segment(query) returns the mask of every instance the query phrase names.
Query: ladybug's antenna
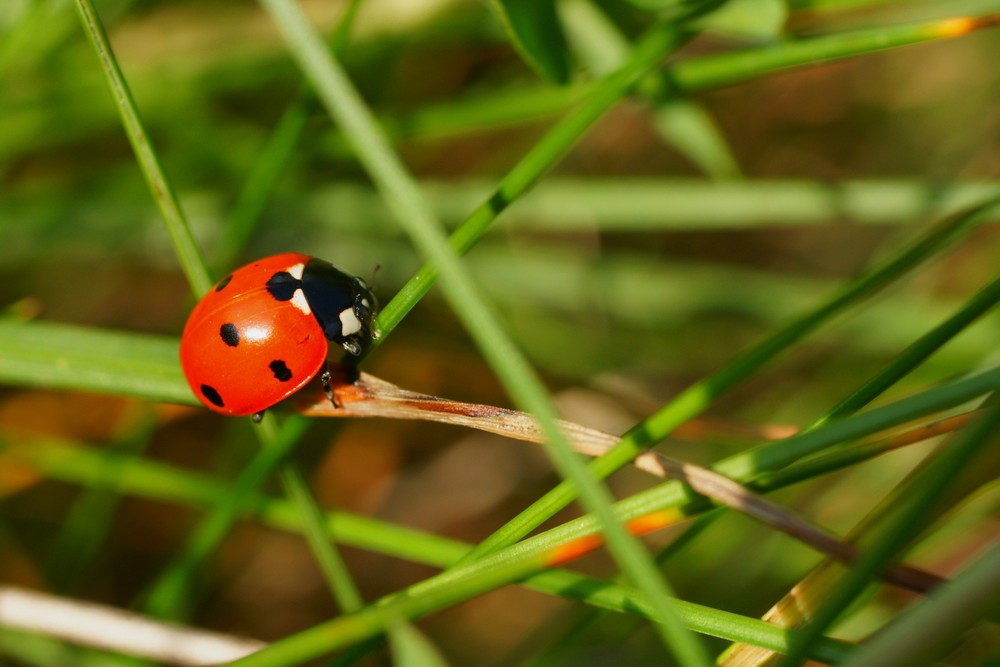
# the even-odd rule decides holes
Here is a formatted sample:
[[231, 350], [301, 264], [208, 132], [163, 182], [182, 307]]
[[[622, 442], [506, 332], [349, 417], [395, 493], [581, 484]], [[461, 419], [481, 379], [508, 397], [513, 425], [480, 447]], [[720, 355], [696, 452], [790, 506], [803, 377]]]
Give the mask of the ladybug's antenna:
[[370, 286], [371, 289], [374, 290], [376, 282], [377, 275], [381, 268], [381, 264], [376, 264], [373, 268], [371, 273]]

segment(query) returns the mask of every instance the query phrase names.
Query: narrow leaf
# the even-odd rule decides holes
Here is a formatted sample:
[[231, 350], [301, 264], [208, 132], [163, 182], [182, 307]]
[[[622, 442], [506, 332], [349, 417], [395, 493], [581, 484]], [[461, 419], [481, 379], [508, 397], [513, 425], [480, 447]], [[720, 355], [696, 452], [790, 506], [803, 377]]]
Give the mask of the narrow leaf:
[[775, 39], [781, 34], [788, 14], [786, 3], [782, 0], [730, 0], [719, 9], [706, 17], [698, 24], [707, 31], [745, 39]]
[[494, 0], [494, 4], [512, 42], [524, 61], [550, 82], [562, 85], [568, 82], [570, 69], [566, 40], [556, 9], [554, 0]]
[[393, 664], [399, 667], [447, 667], [447, 662], [427, 637], [412, 625], [407, 623], [400, 623], [393, 627], [390, 637], [390, 644], [394, 660]]

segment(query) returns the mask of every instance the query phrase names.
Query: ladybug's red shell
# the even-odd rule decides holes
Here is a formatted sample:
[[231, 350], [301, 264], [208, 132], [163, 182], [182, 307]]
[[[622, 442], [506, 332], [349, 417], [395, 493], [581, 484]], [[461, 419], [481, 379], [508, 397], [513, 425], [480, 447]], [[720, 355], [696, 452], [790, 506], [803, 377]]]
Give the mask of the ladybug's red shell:
[[262, 259], [239, 269], [221, 280], [193, 309], [182, 335], [180, 353], [182, 366], [192, 391], [210, 409], [229, 416], [249, 415], [262, 411], [296, 392], [318, 374], [327, 357], [329, 345], [301, 290], [290, 300], [277, 300], [268, 290], [268, 281], [277, 274], [287, 273], [299, 280], [311, 257], [295, 253], [287, 253]]

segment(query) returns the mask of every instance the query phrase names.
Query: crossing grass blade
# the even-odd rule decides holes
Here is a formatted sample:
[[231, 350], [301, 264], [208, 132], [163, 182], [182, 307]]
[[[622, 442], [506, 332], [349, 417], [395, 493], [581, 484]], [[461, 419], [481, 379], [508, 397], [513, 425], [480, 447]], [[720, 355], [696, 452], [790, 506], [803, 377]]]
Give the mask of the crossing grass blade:
[[[303, 71], [312, 82], [317, 94], [354, 146], [358, 158], [384, 196], [386, 202], [416, 246], [439, 269], [443, 289], [454, 310], [476, 342], [495, 374], [521, 409], [536, 416], [551, 445], [547, 449], [558, 470], [578, 489], [582, 504], [599, 518], [610, 551], [631, 581], [648, 595], [662, 624], [654, 626], [682, 665], [708, 665], [708, 655], [695, 637], [680, 624], [673, 612], [670, 590], [639, 543], [617, 521], [610, 507], [611, 496], [605, 487], [588, 475], [582, 462], [556, 424], [556, 412], [544, 387], [517, 347], [513, 344], [463, 268], [421, 192], [389, 145], [388, 140], [334, 58], [327, 53], [297, 6], [284, 0], [263, 0]], [[658, 36], [663, 44], [676, 44], [677, 28], [665, 25]]]

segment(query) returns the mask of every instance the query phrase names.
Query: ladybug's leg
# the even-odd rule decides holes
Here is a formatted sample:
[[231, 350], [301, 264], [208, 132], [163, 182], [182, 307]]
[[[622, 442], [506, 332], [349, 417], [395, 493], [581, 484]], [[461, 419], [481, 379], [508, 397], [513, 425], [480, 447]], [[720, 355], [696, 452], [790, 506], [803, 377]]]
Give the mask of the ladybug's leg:
[[320, 376], [321, 385], [326, 396], [335, 408], [340, 408], [341, 406], [337, 401], [331, 385], [332, 375], [329, 369], [326, 369]]
[[344, 349], [353, 356], [359, 356], [362, 351], [362, 347], [355, 337], [350, 337], [343, 340], [341, 344]]

